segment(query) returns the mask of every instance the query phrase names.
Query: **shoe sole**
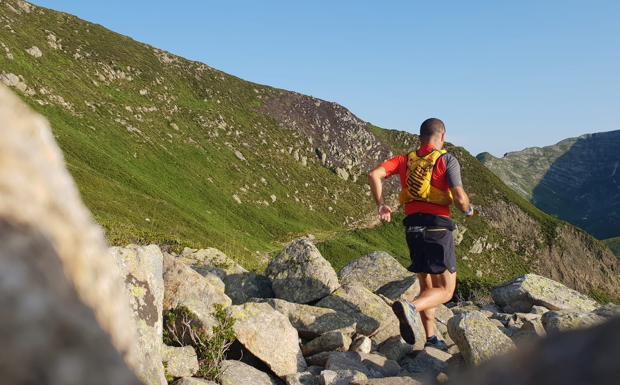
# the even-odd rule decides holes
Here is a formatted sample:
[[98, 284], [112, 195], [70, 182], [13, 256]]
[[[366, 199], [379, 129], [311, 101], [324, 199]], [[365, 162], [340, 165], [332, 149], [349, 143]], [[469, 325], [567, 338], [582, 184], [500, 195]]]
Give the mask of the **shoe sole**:
[[411, 345], [415, 345], [415, 336], [413, 328], [410, 325], [407, 319], [404, 307], [402, 303], [397, 301], [392, 304], [392, 309], [399, 321], [400, 333], [404, 341]]

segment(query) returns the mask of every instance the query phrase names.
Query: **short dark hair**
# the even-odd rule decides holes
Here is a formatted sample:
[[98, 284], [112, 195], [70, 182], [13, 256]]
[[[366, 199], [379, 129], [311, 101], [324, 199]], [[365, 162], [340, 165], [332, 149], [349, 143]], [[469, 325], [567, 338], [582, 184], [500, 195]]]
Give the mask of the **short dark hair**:
[[445, 132], [445, 126], [443, 122], [439, 119], [435, 118], [429, 118], [422, 123], [420, 127], [420, 139], [423, 141], [428, 141], [432, 137], [437, 134], [441, 134], [441, 133]]

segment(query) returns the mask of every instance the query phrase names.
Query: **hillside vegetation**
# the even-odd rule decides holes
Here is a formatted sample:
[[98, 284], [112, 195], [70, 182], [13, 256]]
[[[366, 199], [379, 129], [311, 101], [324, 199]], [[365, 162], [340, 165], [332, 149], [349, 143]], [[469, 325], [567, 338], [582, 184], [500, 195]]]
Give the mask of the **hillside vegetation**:
[[[0, 17], [5, 26], [0, 32], [0, 80], [19, 94], [28, 104], [48, 118], [86, 204], [106, 230], [110, 244], [154, 242], [178, 250], [184, 247], [217, 247], [249, 269], [263, 270], [270, 256], [286, 242], [301, 235], [314, 234], [321, 251], [337, 269], [363, 253], [385, 249], [407, 266], [409, 261], [399, 216], [392, 223], [377, 225], [375, 211], [366, 181], [366, 172], [393, 154], [405, 152], [417, 145], [416, 135], [380, 128], [362, 121], [342, 106], [300, 94], [244, 81], [202, 64], [181, 58], [68, 15], [13, 0], [0, 3]], [[461, 163], [465, 185], [481, 215], [469, 221], [454, 213], [460, 225], [458, 250], [461, 283], [484, 288], [532, 270], [604, 299], [620, 296], [618, 261], [605, 247], [581, 231], [543, 213], [513, 191], [461, 147], [448, 146]], [[393, 202], [397, 181], [391, 181], [389, 190]]]

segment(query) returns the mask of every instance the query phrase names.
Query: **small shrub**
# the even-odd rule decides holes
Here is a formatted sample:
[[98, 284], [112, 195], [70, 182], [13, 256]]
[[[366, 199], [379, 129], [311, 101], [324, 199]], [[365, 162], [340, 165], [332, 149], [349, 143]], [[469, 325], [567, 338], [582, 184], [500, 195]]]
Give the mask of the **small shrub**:
[[223, 373], [221, 365], [226, 353], [235, 339], [233, 328], [235, 320], [229, 316], [222, 305], [216, 303], [213, 314], [217, 322], [213, 329], [210, 337], [200, 328], [199, 323], [193, 313], [185, 307], [181, 307], [164, 314], [164, 343], [171, 346], [182, 346], [191, 345], [196, 350], [199, 366], [197, 376], [216, 382]]

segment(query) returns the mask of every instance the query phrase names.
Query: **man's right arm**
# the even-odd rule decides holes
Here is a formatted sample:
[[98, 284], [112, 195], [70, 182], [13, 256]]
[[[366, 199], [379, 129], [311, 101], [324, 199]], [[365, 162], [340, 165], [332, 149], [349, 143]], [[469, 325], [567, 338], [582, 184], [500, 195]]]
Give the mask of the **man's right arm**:
[[466, 193], [462, 185], [451, 188], [450, 189], [453, 197], [453, 201], [456, 207], [464, 213], [468, 213], [471, 207], [468, 195]]

